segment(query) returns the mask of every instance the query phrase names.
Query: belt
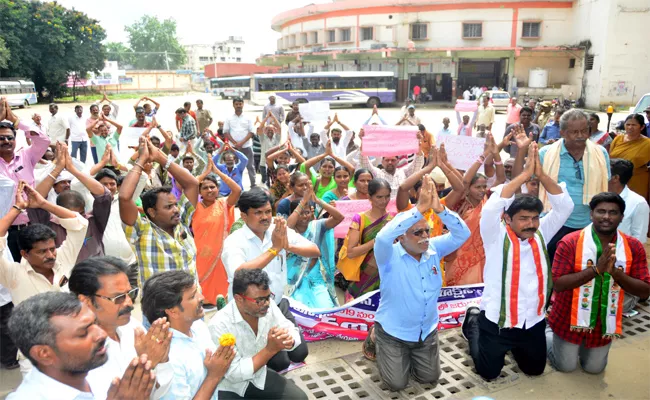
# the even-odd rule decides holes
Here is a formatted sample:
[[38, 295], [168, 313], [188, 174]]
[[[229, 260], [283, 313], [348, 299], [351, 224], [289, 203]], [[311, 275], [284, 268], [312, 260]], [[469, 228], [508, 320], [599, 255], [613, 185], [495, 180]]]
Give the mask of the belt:
[[23, 224], [21, 225], [12, 225], [9, 227], [9, 231], [21, 231], [19, 230], [23, 229], [29, 225], [27, 224]]

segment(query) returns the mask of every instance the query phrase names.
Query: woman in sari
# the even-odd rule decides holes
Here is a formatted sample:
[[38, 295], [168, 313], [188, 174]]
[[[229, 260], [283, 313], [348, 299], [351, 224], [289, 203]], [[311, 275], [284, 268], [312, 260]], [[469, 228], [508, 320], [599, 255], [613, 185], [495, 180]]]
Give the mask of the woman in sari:
[[[334, 259], [335, 251], [334, 228], [343, 221], [344, 217], [337, 209], [315, 196], [311, 188], [306, 195], [300, 200], [291, 201], [291, 214], [287, 221], [287, 226], [318, 246], [322, 255], [318, 258], [306, 258], [293, 254], [287, 256], [288, 295], [311, 308], [331, 308], [339, 306], [334, 287], [334, 277], [336, 266]], [[314, 219], [314, 208], [311, 204], [316, 204], [324, 209], [329, 216], [321, 219]]]
[[341, 198], [341, 200], [360, 200], [369, 199], [368, 188], [369, 182], [373, 180], [374, 176], [370, 170], [363, 168], [355, 170], [353, 182], [355, 190], [350, 194]]
[[364, 256], [360, 269], [359, 280], [350, 282], [346, 294], [346, 302], [379, 288], [379, 276], [373, 249], [375, 237], [379, 232], [392, 218], [387, 209], [391, 192], [390, 184], [385, 179], [373, 179], [369, 184], [368, 190], [370, 198], [371, 209], [360, 214], [354, 214], [348, 233], [348, 238], [347, 258], [353, 258]]
[[289, 185], [290, 195], [277, 202], [277, 215], [286, 218], [288, 218], [291, 213], [290, 206], [291, 201], [296, 200], [301, 200], [307, 192], [311, 186], [310, 181], [306, 174], [296, 171], [290, 176]]
[[[499, 151], [492, 134], [488, 134], [486, 140], [486, 147], [484, 153], [475, 161], [462, 178], [463, 186], [462, 190], [453, 189], [441, 202], [449, 209], [458, 213], [471, 230], [471, 237], [455, 252], [445, 257], [445, 276], [447, 286], [452, 286], [481, 283], [483, 282], [483, 268], [485, 264], [485, 254], [479, 226], [482, 209], [488, 197], [487, 177], [482, 174], [477, 173], [480, 167], [488, 157], [492, 157], [496, 166], [496, 173], [497, 177], [495, 185], [499, 185], [505, 181], [505, 171], [499, 155]], [[453, 172], [460, 176], [454, 168]]]
[[649, 199], [649, 183], [650, 175], [647, 166], [650, 161], [650, 138], [643, 136], [641, 131], [645, 124], [643, 116], [639, 114], [630, 114], [625, 121], [625, 134], [617, 136], [610, 145], [610, 158], [619, 158], [628, 160], [634, 164], [634, 170], [633, 175], [628, 184], [630, 189], [643, 197], [648, 201]]
[[[192, 221], [192, 229], [197, 250], [196, 261], [198, 279], [205, 299], [205, 304], [214, 305], [221, 307], [225, 306], [225, 297], [228, 291], [228, 278], [221, 257], [223, 243], [227, 236], [235, 219], [234, 208], [242, 191], [237, 183], [218, 169], [211, 158], [205, 172], [211, 171], [215, 174], [206, 174], [199, 182], [201, 201], [197, 204]], [[230, 188], [231, 192], [227, 198], [219, 198], [219, 178]]]
[[[349, 176], [354, 173], [354, 166], [345, 160], [337, 156], [333, 153], [331, 145], [331, 140], [327, 144], [325, 153], [319, 155], [309, 159], [300, 167], [301, 171], [306, 173], [311, 180], [317, 197], [322, 199], [326, 192], [337, 188], [337, 183], [334, 178], [334, 171], [337, 163], [345, 168], [348, 172], [348, 184], [349, 182]], [[321, 162], [318, 175], [312, 167]]]
[[351, 175], [349, 170], [342, 166], [337, 166], [334, 171], [334, 179], [336, 183], [336, 187], [333, 189], [328, 191], [323, 195], [322, 200], [326, 203], [330, 204], [331, 202], [336, 201], [342, 198], [347, 196]]
[[269, 189], [273, 199], [277, 204], [279, 201], [288, 196], [292, 194], [289, 187], [290, 178], [290, 174], [288, 166], [281, 164], [275, 167], [275, 181]]

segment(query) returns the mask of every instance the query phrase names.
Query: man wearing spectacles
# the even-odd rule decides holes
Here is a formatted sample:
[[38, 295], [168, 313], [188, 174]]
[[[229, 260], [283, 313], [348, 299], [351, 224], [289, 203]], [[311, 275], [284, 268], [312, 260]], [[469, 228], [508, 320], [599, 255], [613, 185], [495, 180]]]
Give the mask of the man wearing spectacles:
[[156, 375], [157, 386], [154, 390], [153, 398], [159, 398], [168, 390], [172, 383], [173, 369], [168, 360], [169, 349], [172, 334], [169, 330], [169, 325], [164, 318], [154, 319], [152, 325], [146, 333], [140, 321], [132, 318], [133, 304], [138, 295], [138, 288], [132, 288], [129, 279], [130, 269], [124, 262], [114, 257], [94, 257], [75, 264], [70, 275], [69, 289], [96, 315], [98, 325], [107, 333], [105, 349], [108, 359], [106, 363], [88, 373], [87, 379], [97, 394], [107, 393], [113, 379], [124, 374], [133, 358], [146, 354]]
[[[407, 386], [410, 374], [420, 383], [435, 383], [440, 375], [440, 367], [437, 330], [438, 321], [437, 302], [442, 285], [441, 258], [458, 249], [471, 236], [468, 227], [457, 214], [448, 210], [440, 203], [434, 183], [430, 176], [425, 176], [416, 208], [397, 215], [380, 231], [375, 240], [374, 252], [379, 272], [381, 297], [374, 325], [377, 349], [377, 366], [382, 379], [390, 389], [395, 391], [403, 389]], [[447, 227], [450, 233], [430, 239], [430, 228], [423, 214], [433, 210]]]
[[[17, 188], [20, 181], [25, 181], [29, 186], [34, 186], [34, 168], [47, 150], [51, 140], [37, 127], [24, 124], [14, 115], [5, 98], [3, 96], [0, 100], [0, 175], [13, 180]], [[14, 261], [19, 262], [21, 258], [18, 242], [19, 231], [27, 226], [29, 219], [26, 213], [21, 213], [15, 220], [9, 230], [8, 245]], [[16, 128], [29, 134], [32, 144], [28, 147], [15, 151], [17, 132]]]
[[198, 399], [217, 398], [217, 387], [222, 380], [234, 357], [234, 346], [216, 346], [204, 321], [203, 298], [195, 278], [184, 271], [167, 271], [155, 275], [144, 283], [142, 302], [143, 315], [149, 320], [168, 318], [170, 325], [170, 333], [173, 333], [169, 354], [169, 359], [174, 371], [173, 383], [163, 399], [184, 399], [191, 398]]
[[273, 300], [274, 296], [270, 289], [270, 281], [266, 272], [260, 269], [239, 269], [234, 274], [231, 287], [234, 299], [211, 319], [208, 325], [213, 342], [217, 343], [222, 335], [228, 333], [233, 334], [236, 339], [234, 359], [224, 378], [219, 385], [219, 399], [307, 399], [307, 395], [293, 383], [266, 366], [273, 357], [288, 357], [287, 352], [293, 350], [301, 344], [299, 329], [285, 317]]

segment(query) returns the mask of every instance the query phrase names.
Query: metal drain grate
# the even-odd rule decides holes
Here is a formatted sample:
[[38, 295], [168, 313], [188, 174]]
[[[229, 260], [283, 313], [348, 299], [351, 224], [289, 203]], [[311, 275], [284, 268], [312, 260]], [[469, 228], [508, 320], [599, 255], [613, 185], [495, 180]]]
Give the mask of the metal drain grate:
[[627, 337], [631, 337], [642, 334], [646, 334], [650, 332], [650, 314], [640, 309], [636, 309], [640, 313], [631, 318], [623, 318], [622, 325], [623, 323], [623, 338]]
[[364, 379], [351, 368], [346, 362], [341, 359], [332, 359], [298, 369], [287, 373], [286, 377], [294, 381], [312, 399], [322, 399], [357, 400], [362, 399], [371, 400], [377, 398], [377, 393], [370, 387], [372, 382], [368, 379]]
[[441, 376], [436, 384], [422, 384], [410, 378], [407, 388], [398, 392], [393, 392], [382, 382], [375, 362], [366, 360], [361, 354], [353, 354], [342, 358], [361, 376], [370, 379], [376, 392], [380, 394], [379, 399], [443, 399], [454, 398], [459, 396], [466, 397], [470, 395], [475, 389], [483, 389], [476, 380], [472, 379], [464, 372], [457, 369], [447, 360], [441, 357], [440, 360]]
[[637, 311], [642, 312], [646, 311], [644, 312], [650, 313], [650, 302], [646, 301], [647, 302], [639, 302], [636, 307], [635, 307]]

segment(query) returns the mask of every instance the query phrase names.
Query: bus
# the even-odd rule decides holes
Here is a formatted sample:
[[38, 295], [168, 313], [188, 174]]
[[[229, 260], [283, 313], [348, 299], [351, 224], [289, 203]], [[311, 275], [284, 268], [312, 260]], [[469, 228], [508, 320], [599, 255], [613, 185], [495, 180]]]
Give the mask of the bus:
[[0, 80], [0, 96], [6, 97], [10, 106], [22, 108], [37, 103], [37, 96], [34, 83], [30, 81], [20, 80]]
[[254, 74], [251, 78], [251, 103], [257, 105], [265, 105], [271, 95], [275, 96], [279, 104], [290, 104], [294, 102], [324, 101], [334, 104], [365, 104], [369, 107], [383, 103], [392, 103], [396, 101], [396, 79], [393, 72], [381, 71], [369, 71], [365, 72], [349, 71], [341, 71], [337, 72], [289, 73], [265, 74]]
[[213, 95], [219, 96], [224, 99], [239, 97], [243, 98], [250, 98], [250, 76], [233, 76], [235, 77], [212, 78], [210, 81], [210, 90]]

